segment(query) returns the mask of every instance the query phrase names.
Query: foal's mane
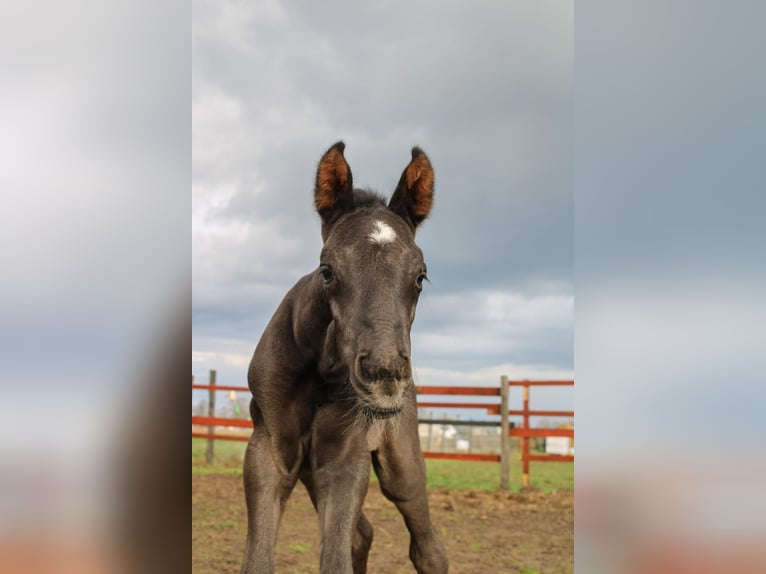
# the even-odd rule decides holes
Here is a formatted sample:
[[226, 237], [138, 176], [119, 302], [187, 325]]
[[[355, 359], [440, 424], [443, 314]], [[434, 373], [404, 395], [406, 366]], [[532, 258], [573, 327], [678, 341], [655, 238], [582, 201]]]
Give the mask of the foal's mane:
[[386, 207], [386, 199], [376, 192], [368, 188], [364, 189], [353, 189], [353, 195], [354, 209], [380, 207]]

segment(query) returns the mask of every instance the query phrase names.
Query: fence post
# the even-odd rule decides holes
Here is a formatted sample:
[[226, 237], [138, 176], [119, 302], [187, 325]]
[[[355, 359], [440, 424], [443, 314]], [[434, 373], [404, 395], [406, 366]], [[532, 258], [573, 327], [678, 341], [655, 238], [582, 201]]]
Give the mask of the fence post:
[[[530, 454], [529, 449], [529, 444], [530, 440], [529, 436], [525, 434], [522, 439], [523, 474], [522, 481], [523, 487], [527, 489], [530, 485], [529, 470], [529, 458]], [[523, 418], [523, 428], [526, 432], [530, 429], [529, 418], [529, 386], [524, 384], [523, 391], [523, 409], [524, 413]]]
[[501, 490], [509, 490], [509, 411], [509, 394], [508, 377], [502, 374], [500, 382], [500, 393], [501, 401], [500, 405], [501, 425], [501, 434], [500, 438], [501, 454]]
[[[206, 461], [208, 465], [212, 465], [214, 456], [214, 439], [208, 438], [207, 442]], [[209, 392], [208, 413], [208, 417], [215, 417], [215, 391], [212, 387]], [[216, 370], [211, 369], [209, 376], [209, 384], [211, 387], [216, 386]], [[212, 425], [208, 427], [208, 434], [213, 435], [216, 428]]]

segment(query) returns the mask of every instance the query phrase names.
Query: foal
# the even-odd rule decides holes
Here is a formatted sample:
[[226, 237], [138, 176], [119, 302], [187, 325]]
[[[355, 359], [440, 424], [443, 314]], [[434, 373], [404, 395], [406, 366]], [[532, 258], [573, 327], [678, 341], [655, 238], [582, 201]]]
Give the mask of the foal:
[[425, 153], [416, 146], [388, 205], [374, 193], [353, 189], [351, 172], [343, 154], [346, 145], [339, 141], [324, 154], [318, 165], [314, 194], [315, 207], [321, 218], [323, 244], [319, 267], [298, 281], [279, 306], [258, 343], [248, 373], [254, 429], [245, 454], [244, 482], [248, 513], [248, 536], [241, 574], [274, 573], [274, 547], [280, 518], [295, 483], [300, 480], [305, 486], [318, 513], [321, 538], [321, 573], [328, 574], [365, 573], [374, 530], [361, 510], [369, 482], [371, 461], [384, 495], [397, 506], [411, 535], [409, 555], [418, 573], [446, 573], [449, 567], [444, 548], [430, 520], [425, 484], [425, 467], [419, 442], [416, 399], [410, 360], [410, 331], [426, 271], [422, 253], [414, 241], [415, 230], [431, 211], [434, 180], [433, 169]]

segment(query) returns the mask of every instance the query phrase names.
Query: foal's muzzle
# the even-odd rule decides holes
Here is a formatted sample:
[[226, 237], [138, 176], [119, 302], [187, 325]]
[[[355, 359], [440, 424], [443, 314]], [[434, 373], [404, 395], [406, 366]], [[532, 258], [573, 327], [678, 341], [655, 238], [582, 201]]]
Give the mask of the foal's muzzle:
[[382, 358], [368, 352], [360, 352], [356, 358], [354, 371], [356, 386], [362, 400], [362, 408], [367, 415], [373, 418], [383, 419], [390, 418], [398, 414], [404, 407], [405, 402], [404, 397], [407, 388], [411, 381], [411, 369], [408, 355], [402, 352], [395, 355]]

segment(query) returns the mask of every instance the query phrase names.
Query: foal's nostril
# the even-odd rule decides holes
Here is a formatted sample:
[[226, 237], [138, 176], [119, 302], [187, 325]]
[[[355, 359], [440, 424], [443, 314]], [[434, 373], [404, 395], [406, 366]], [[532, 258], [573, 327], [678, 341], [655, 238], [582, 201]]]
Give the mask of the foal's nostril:
[[370, 353], [364, 352], [360, 352], [356, 358], [356, 362], [355, 369], [357, 377], [363, 378], [367, 378], [367, 370], [368, 372], [367, 363], [367, 359]]

